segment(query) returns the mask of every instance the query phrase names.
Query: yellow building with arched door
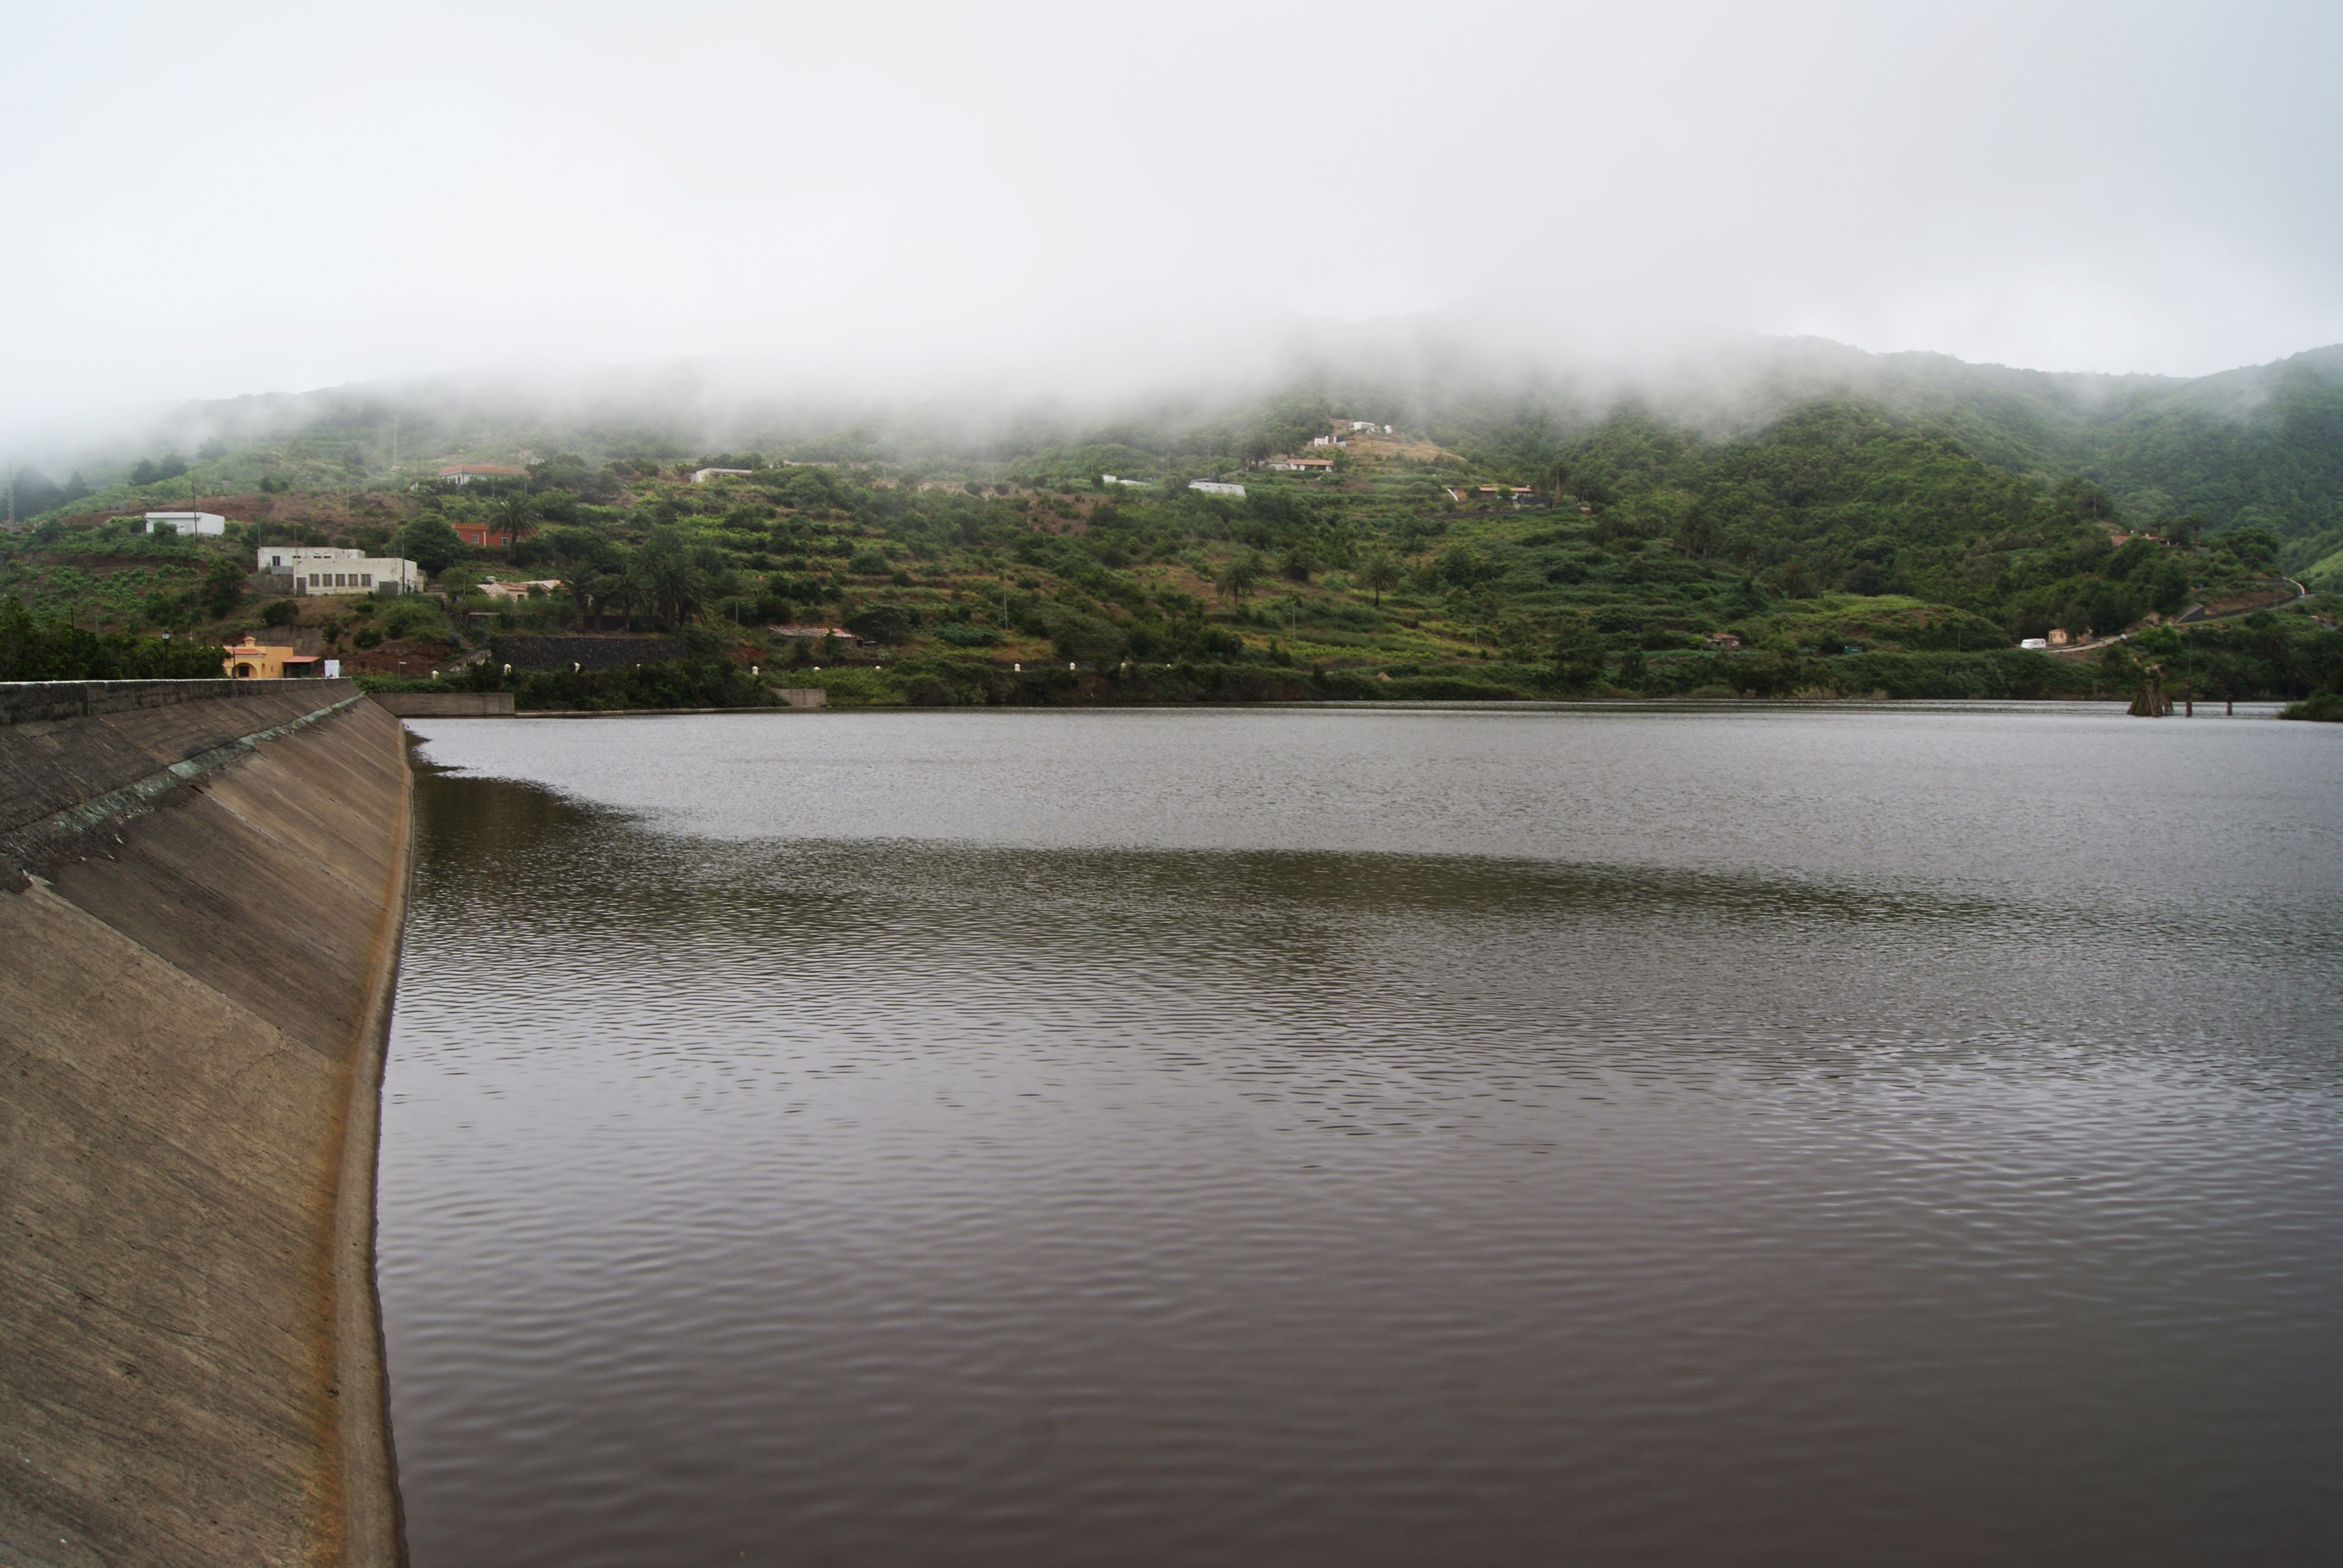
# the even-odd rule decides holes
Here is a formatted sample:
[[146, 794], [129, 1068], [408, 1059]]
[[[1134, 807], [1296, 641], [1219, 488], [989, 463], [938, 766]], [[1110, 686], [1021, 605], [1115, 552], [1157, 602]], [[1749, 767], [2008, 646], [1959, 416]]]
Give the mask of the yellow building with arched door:
[[320, 659], [316, 656], [300, 656], [290, 647], [260, 645], [252, 635], [246, 635], [238, 645], [224, 645], [224, 674], [235, 678], [281, 678], [289, 676], [313, 676]]

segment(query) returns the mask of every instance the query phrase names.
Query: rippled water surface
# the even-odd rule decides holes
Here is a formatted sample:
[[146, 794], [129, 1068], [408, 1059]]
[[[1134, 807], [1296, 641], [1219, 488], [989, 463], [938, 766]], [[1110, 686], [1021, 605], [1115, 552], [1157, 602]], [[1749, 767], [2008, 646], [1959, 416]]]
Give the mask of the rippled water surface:
[[422, 721], [421, 846], [387, 1086], [380, 1249], [399, 1459], [417, 1568], [538, 1564], [2308, 1563], [2343, 1557], [2343, 736], [2259, 719], [2133, 721], [2103, 711], [1764, 709], [1710, 712], [1183, 710]]

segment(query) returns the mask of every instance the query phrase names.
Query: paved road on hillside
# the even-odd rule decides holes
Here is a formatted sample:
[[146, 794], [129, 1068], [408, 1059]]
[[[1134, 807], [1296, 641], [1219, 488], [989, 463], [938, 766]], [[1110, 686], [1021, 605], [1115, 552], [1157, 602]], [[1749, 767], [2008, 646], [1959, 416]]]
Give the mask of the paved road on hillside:
[[[2296, 579], [2283, 577], [2278, 578], [2295, 589], [2294, 598], [2268, 605], [2256, 606], [2216, 615], [2206, 614], [2202, 606], [2194, 607], [2168, 624], [2192, 626], [2253, 614], [2259, 610], [2285, 608], [2312, 597], [2305, 585]], [[2128, 631], [2093, 641], [2048, 650], [2056, 655], [2068, 657], [2097, 650], [2131, 638], [2138, 633]]]

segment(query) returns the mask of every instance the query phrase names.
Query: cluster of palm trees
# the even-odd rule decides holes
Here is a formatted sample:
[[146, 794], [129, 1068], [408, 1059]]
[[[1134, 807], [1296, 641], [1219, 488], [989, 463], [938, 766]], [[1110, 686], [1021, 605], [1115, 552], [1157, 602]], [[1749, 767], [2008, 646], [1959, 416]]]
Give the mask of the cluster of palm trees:
[[629, 627], [639, 615], [663, 625], [681, 628], [735, 588], [734, 578], [720, 551], [709, 545], [693, 542], [679, 529], [657, 528], [632, 551], [614, 547], [605, 555], [571, 562], [561, 574], [561, 585], [574, 603], [581, 630], [599, 615], [615, 612], [626, 616]]

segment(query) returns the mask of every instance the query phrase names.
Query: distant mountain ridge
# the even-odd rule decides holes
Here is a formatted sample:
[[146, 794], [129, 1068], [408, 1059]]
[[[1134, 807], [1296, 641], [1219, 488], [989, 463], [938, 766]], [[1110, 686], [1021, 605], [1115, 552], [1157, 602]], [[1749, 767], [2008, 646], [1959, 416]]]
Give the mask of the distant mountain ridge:
[[[2195, 514], [2216, 528], [2260, 525], [2286, 538], [2329, 532], [2343, 523], [2343, 344], [2304, 352], [2277, 362], [2193, 378], [2066, 375], [1976, 366], [1933, 355], [1876, 356], [1869, 390], [1892, 407], [1943, 427], [1986, 461], [2009, 469], [2075, 472], [2106, 487], [2120, 508], [2150, 521]], [[1851, 390], [1866, 390], [1861, 376], [1848, 377]]]

